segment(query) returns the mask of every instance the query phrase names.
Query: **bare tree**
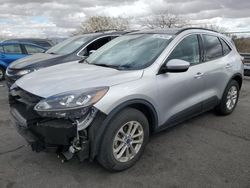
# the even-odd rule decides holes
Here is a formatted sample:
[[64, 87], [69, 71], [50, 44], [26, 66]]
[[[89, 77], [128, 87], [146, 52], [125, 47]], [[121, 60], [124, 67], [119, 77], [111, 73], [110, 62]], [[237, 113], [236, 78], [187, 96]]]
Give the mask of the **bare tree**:
[[214, 24], [206, 24], [202, 26], [200, 26], [204, 28], [213, 30], [221, 33], [225, 33], [226, 35], [227, 31], [227, 28]]
[[143, 25], [150, 29], [163, 28], [169, 28], [178, 27], [176, 28], [182, 27], [188, 25], [188, 21], [179, 16], [168, 12], [167, 10], [166, 12], [165, 12], [161, 14], [155, 15], [147, 18], [143, 21], [142, 22]]
[[120, 17], [116, 18], [112, 17], [100, 16], [95, 16], [88, 18], [86, 21], [82, 22], [80, 27], [78, 31], [74, 34], [80, 34], [94, 32], [102, 30], [125, 30], [129, 28], [129, 23], [127, 19]]

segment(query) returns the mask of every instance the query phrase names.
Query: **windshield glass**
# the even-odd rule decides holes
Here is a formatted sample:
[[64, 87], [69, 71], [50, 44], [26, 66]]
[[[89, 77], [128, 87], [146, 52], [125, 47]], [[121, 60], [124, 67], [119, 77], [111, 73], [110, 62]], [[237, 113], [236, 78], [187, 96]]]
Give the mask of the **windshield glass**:
[[85, 43], [91, 39], [91, 36], [80, 36], [82, 37], [77, 36], [76, 37], [72, 37], [54, 46], [47, 51], [45, 52], [47, 53], [54, 54], [58, 54], [62, 55], [71, 53], [78, 49], [79, 48]]
[[141, 69], [151, 65], [166, 47], [172, 39], [172, 36], [167, 34], [135, 34], [131, 35], [126, 35], [115, 39], [105, 45], [98, 50], [87, 59], [88, 64], [94, 64], [96, 65], [116, 68], [121, 70], [124, 69], [131, 69], [129, 70], [137, 69]]

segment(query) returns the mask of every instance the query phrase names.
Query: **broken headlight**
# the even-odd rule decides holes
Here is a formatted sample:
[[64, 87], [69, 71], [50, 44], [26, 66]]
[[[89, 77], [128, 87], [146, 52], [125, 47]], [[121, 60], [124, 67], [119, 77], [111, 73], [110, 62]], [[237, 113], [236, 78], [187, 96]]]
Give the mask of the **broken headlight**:
[[33, 108], [42, 116], [63, 118], [64, 117], [76, 118], [80, 118], [80, 116], [85, 114], [89, 111], [89, 107], [93, 106], [96, 102], [97, 102], [105, 95], [108, 90], [108, 87], [99, 87], [95, 88], [81, 90], [77, 90], [63, 93], [52, 96], [42, 100]]

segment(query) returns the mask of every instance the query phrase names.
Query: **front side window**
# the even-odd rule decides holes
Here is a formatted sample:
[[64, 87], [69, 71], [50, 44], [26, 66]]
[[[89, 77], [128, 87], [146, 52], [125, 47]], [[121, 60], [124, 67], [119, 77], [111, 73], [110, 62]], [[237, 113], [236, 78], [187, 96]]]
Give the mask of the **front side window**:
[[21, 48], [20, 45], [16, 44], [12, 44], [10, 45], [4, 45], [3, 48], [5, 53], [14, 54], [22, 54]]
[[172, 36], [167, 34], [134, 34], [132, 35], [125, 35], [117, 38], [108, 43], [99, 49], [87, 59], [88, 63], [103, 66], [107, 66], [116, 68], [120, 70], [129, 69], [129, 70], [140, 69], [144, 68], [152, 64], [156, 59], [168, 45], [172, 39]]
[[171, 53], [168, 58], [167, 61], [171, 60], [172, 59], [179, 59], [184, 60], [190, 63], [191, 64], [196, 64], [200, 63], [200, 54], [198, 36], [196, 35], [191, 35], [189, 36], [188, 36], [179, 43]]
[[43, 53], [45, 50], [41, 48], [35, 46], [29, 45], [24, 45], [28, 54]]
[[218, 37], [210, 35], [203, 35], [204, 47], [205, 54], [204, 59], [206, 61], [210, 61], [223, 56], [223, 52], [221, 44], [218, 38]]

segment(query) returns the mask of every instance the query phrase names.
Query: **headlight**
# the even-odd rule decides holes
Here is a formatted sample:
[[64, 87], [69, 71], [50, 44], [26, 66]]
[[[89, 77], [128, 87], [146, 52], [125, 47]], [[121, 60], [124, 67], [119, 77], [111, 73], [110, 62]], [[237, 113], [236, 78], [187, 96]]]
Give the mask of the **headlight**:
[[46, 99], [40, 101], [34, 108], [37, 112], [63, 112], [71, 110], [75, 110], [80, 109], [91, 106], [97, 102], [105, 95], [108, 90], [108, 87], [100, 87], [96, 88], [88, 89], [72, 91], [59, 94], [49, 97]]
[[21, 70], [16, 73], [16, 75], [21, 76], [25, 75], [33, 71], [33, 70], [28, 69], [26, 70]]

